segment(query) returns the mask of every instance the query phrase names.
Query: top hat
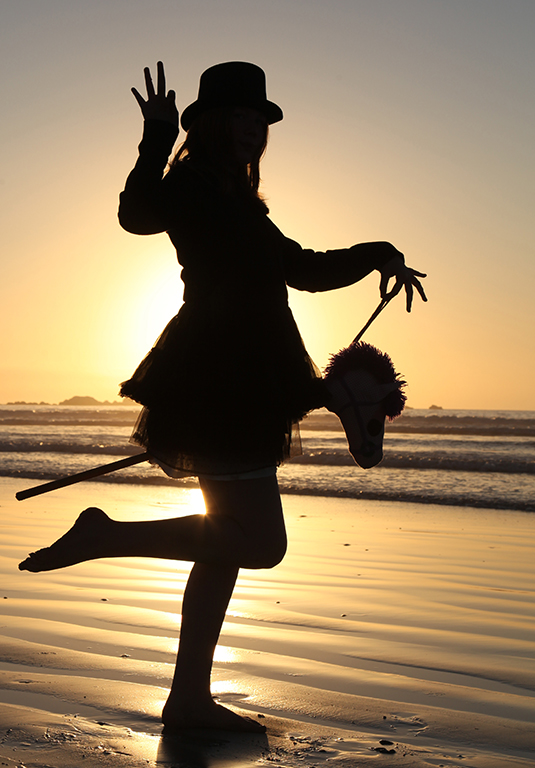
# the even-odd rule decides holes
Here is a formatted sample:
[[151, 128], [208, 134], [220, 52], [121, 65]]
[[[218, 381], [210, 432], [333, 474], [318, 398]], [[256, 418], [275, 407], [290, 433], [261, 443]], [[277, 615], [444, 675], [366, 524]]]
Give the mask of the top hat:
[[181, 123], [184, 130], [188, 131], [195, 119], [202, 113], [213, 108], [230, 107], [246, 107], [254, 109], [265, 115], [268, 125], [282, 120], [283, 116], [282, 110], [275, 104], [267, 99], [265, 73], [261, 68], [251, 63], [243, 62], [225, 62], [211, 67], [202, 73], [200, 80], [198, 98], [183, 111], [181, 118]]

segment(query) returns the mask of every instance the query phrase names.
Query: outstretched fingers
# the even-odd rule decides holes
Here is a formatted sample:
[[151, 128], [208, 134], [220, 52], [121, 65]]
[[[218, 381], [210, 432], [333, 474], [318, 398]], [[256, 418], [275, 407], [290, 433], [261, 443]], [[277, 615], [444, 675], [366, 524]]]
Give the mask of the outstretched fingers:
[[146, 103], [146, 101], [135, 87], [132, 87], [131, 90], [138, 104], [142, 111], [143, 113], [143, 109]]
[[[399, 258], [392, 258], [381, 270], [380, 292], [381, 298], [390, 300], [400, 293], [403, 288], [405, 288], [406, 296], [406, 306], [407, 312], [411, 311], [414, 295], [414, 287], [424, 302], [428, 300], [422, 285], [418, 278], [425, 278], [426, 274], [418, 271], [409, 267]], [[388, 292], [388, 284], [391, 278], [395, 278], [395, 282], [392, 289]]]
[[409, 312], [411, 311], [414, 293], [412, 283], [410, 282], [405, 282], [404, 287], [405, 285], [406, 299], [406, 311]]
[[[144, 67], [144, 77], [147, 96], [146, 100], [134, 86], [131, 90], [143, 112], [143, 108], [150, 100], [155, 98], [156, 94], [153, 83], [151, 72], [149, 67]], [[163, 66], [162, 62], [158, 62], [158, 93], [161, 93], [160, 89], [161, 77], [163, 77], [163, 87], [165, 90], [165, 76], [163, 70]]]
[[399, 286], [397, 292], [399, 292], [403, 286], [405, 288], [406, 296], [406, 308], [407, 312], [411, 311], [414, 295], [414, 287], [424, 302], [427, 302], [427, 298], [422, 285], [416, 276], [422, 277], [426, 277], [425, 274], [407, 267], [403, 278], [398, 278]]
[[175, 93], [172, 89], [166, 94], [166, 80], [163, 62], [159, 61], [157, 64], [157, 71], [156, 88], [155, 90], [151, 72], [149, 67], [144, 67], [144, 75], [146, 91], [146, 99], [134, 86], [131, 90], [138, 104], [145, 119], [155, 119], [170, 122], [178, 128], [178, 114], [175, 103]]
[[426, 302], [428, 300], [423, 287], [419, 280], [416, 278], [420, 277], [424, 278], [428, 276], [424, 273], [419, 272], [415, 270], [411, 269], [412, 277], [413, 275], [412, 283], [418, 292], [423, 301]]
[[165, 97], [166, 95], [166, 82], [165, 75], [164, 66], [162, 61], [157, 61], [157, 90], [158, 96]]
[[152, 76], [149, 67], [144, 67], [144, 75], [145, 83], [147, 94], [147, 100], [149, 100], [155, 96], [155, 91], [152, 79]]

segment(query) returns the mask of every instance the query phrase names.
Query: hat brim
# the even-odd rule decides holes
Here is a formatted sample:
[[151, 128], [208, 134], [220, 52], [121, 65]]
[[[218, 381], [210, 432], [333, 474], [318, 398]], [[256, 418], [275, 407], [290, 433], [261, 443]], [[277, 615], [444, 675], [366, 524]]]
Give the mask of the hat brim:
[[224, 107], [245, 107], [257, 110], [263, 114], [266, 118], [268, 125], [281, 121], [283, 118], [283, 113], [280, 107], [274, 103], [268, 100], [252, 103], [237, 103], [233, 105], [226, 103], [219, 104], [212, 102], [204, 102], [197, 100], [183, 110], [181, 117], [181, 125], [184, 130], [188, 131], [195, 120], [199, 115], [209, 110]]

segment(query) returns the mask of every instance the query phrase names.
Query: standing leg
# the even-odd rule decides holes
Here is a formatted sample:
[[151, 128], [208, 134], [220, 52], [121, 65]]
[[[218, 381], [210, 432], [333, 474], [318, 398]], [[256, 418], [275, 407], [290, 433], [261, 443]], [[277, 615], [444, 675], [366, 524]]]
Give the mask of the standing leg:
[[238, 573], [238, 569], [233, 567], [196, 563], [192, 569], [183, 598], [180, 643], [175, 672], [170, 693], [162, 714], [162, 720], [165, 726], [172, 729], [201, 727], [262, 732], [265, 728], [253, 720], [244, 718], [215, 703], [210, 692], [210, 680], [213, 656]]
[[[183, 599], [180, 641], [175, 672], [170, 693], [162, 714], [163, 723], [169, 728], [206, 727], [264, 733], [265, 727], [251, 718], [244, 718], [215, 703], [210, 693], [210, 678], [214, 653], [239, 569], [230, 565], [195, 563], [190, 574]], [[268, 483], [263, 481], [259, 487], [255, 481], [231, 482], [201, 482], [208, 515], [227, 515], [231, 504], [239, 521], [244, 511], [247, 515], [247, 532], [250, 536], [256, 527], [255, 520], [260, 524], [263, 518], [268, 557], [281, 559], [285, 551], [286, 539], [278, 490], [272, 478]], [[269, 503], [258, 516], [266, 498]], [[263, 493], [258, 495], [261, 486]]]

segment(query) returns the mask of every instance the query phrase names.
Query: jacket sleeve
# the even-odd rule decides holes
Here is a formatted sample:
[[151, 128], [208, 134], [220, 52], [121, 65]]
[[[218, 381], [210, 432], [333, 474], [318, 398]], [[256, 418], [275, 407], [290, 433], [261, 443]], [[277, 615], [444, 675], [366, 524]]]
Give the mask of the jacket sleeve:
[[379, 269], [395, 256], [404, 256], [388, 242], [374, 242], [358, 244], [348, 248], [321, 252], [303, 249], [297, 242], [287, 239], [283, 251], [283, 259], [286, 281], [289, 286], [301, 290], [312, 292], [325, 291], [349, 286], [359, 281], [375, 269]]
[[169, 197], [164, 172], [171, 151], [178, 134], [178, 129], [170, 123], [155, 119], [145, 121], [142, 141], [139, 145], [139, 156], [136, 164], [127, 179], [124, 191], [120, 195], [120, 199], [118, 215], [121, 226], [130, 233], [144, 235], [165, 232], [169, 227]]

